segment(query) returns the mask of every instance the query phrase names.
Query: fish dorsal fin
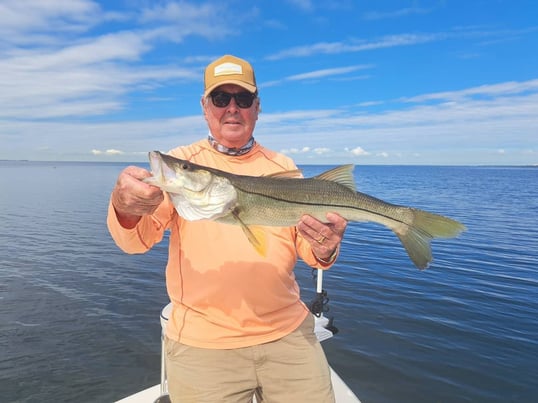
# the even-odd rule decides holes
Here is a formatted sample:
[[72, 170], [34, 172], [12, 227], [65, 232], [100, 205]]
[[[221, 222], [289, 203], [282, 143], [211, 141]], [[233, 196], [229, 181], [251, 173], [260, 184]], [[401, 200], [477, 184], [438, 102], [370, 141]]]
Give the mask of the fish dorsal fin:
[[348, 164], [349, 165], [344, 165], [331, 169], [316, 176], [313, 178], [320, 180], [324, 180], [336, 182], [356, 192], [356, 186], [353, 174], [354, 165]]
[[271, 174], [265, 175], [265, 177], [274, 178], [302, 178], [302, 170], [298, 169], [294, 169], [296, 170], [282, 171], [276, 172]]

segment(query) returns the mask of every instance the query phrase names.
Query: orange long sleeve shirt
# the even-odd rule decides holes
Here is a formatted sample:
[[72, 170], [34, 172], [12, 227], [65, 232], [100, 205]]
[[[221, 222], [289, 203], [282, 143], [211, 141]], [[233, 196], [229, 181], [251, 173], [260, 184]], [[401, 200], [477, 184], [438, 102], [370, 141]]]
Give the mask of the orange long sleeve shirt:
[[[196, 347], [221, 349], [245, 347], [276, 340], [295, 330], [310, 311], [300, 299], [300, 292], [293, 271], [298, 255], [311, 267], [326, 268], [330, 266], [319, 262], [313, 254], [309, 244], [297, 232], [295, 227], [266, 227], [268, 243], [267, 257], [260, 256], [251, 245], [239, 226], [223, 224], [208, 220], [188, 221], [178, 215], [167, 196], [154, 214], [142, 218], [134, 229], [123, 228], [118, 221], [113, 205], [109, 205], [107, 222], [111, 235], [119, 247], [127, 253], [144, 253], [156, 243], [161, 241], [165, 230], [170, 230], [168, 263], [166, 269], [166, 280], [167, 290], [173, 306], [166, 330], [168, 338]], [[264, 148], [258, 144], [247, 154], [240, 156], [227, 156], [213, 149], [207, 140], [202, 140], [189, 146], [180, 147], [170, 151], [171, 155], [199, 164], [238, 174], [257, 176], [297, 169], [291, 158]]]

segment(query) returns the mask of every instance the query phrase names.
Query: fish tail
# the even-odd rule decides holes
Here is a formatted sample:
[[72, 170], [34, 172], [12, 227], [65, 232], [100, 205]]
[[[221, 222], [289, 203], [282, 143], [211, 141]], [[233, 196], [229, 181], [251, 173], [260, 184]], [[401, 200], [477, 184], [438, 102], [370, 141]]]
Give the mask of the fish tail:
[[399, 225], [398, 228], [393, 229], [405, 248], [410, 258], [417, 267], [422, 270], [427, 268], [432, 260], [431, 241], [435, 238], [451, 238], [456, 236], [467, 228], [459, 222], [443, 216], [430, 213], [421, 210], [409, 208], [408, 210], [412, 218], [410, 224]]

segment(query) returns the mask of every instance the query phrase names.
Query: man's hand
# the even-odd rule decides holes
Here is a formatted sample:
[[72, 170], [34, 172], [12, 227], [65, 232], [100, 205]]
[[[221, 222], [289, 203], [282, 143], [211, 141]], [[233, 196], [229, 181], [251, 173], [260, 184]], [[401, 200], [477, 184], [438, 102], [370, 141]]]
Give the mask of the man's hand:
[[309, 215], [304, 215], [301, 219], [297, 226], [299, 233], [309, 242], [316, 257], [324, 261], [329, 259], [336, 250], [342, 239], [348, 222], [338, 214], [334, 213], [328, 213], [326, 217], [328, 222], [324, 223], [316, 219]]
[[152, 214], [163, 200], [164, 198], [163, 192], [158, 188], [142, 182], [142, 179], [151, 176], [150, 172], [142, 168], [133, 166], [129, 166], [121, 172], [112, 193], [111, 199], [119, 221], [122, 226], [126, 228], [133, 228], [138, 222], [143, 215]]

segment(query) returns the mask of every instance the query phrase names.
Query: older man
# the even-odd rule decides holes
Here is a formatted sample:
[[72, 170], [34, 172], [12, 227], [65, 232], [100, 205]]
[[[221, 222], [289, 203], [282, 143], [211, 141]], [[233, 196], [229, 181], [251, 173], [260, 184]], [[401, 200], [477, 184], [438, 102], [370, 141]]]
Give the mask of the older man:
[[[265, 257], [256, 252], [239, 227], [208, 221], [187, 221], [177, 214], [168, 197], [157, 188], [141, 182], [151, 174], [140, 167], [128, 167], [120, 174], [112, 193], [108, 216], [108, 227], [117, 245], [127, 253], [144, 253], [162, 239], [165, 230], [170, 230], [169, 256], [166, 271], [167, 290], [173, 306], [166, 331], [167, 373], [170, 398], [178, 402], [250, 402], [254, 393], [261, 402], [334, 402], [329, 368], [323, 351], [313, 332], [314, 319], [302, 301], [293, 271], [298, 257], [314, 268], [329, 268], [334, 262], [347, 222], [336, 214], [328, 214], [326, 224], [306, 215], [294, 227], [267, 227], [267, 253]], [[290, 158], [265, 148], [255, 141], [253, 134], [260, 110], [260, 101], [254, 72], [249, 62], [227, 54], [208, 65], [205, 71], [204, 90], [201, 102], [210, 135], [193, 144], [172, 149], [168, 154], [199, 164], [238, 174], [258, 176], [297, 168]]]

